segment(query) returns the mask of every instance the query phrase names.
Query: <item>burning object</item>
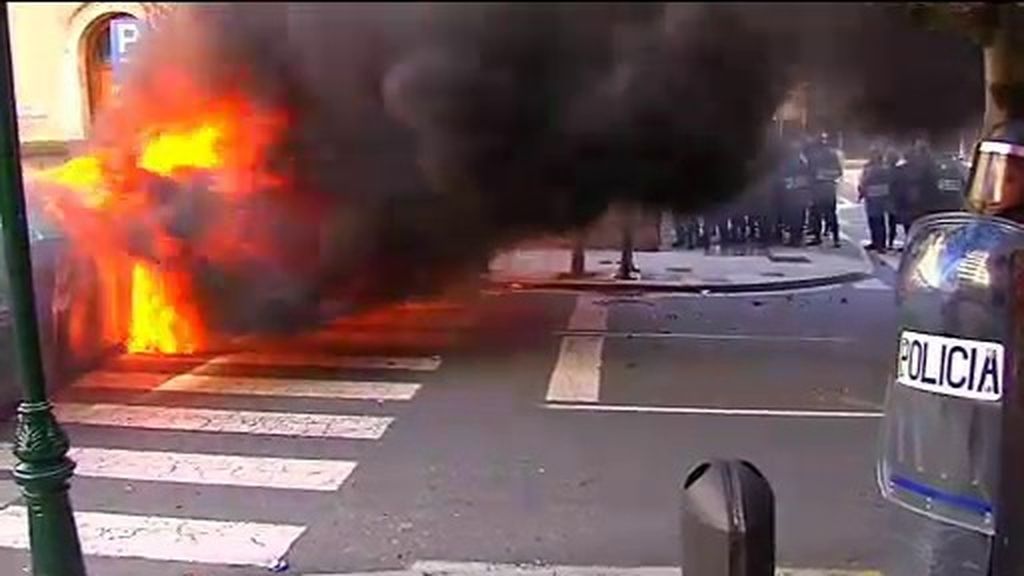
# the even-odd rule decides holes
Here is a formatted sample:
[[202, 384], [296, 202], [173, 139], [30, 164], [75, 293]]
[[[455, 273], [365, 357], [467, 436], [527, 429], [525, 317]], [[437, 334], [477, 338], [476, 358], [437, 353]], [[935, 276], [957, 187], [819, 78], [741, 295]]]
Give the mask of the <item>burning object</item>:
[[[47, 216], [58, 221], [74, 248], [101, 265], [127, 275], [130, 286], [128, 297], [104, 305], [128, 308], [117, 313], [129, 318], [123, 345], [130, 352], [171, 354], [195, 352], [204, 345], [207, 331], [197, 305], [192, 269], [197, 259], [226, 266], [235, 261], [273, 252], [270, 231], [249, 208], [250, 199], [279, 177], [262, 170], [263, 149], [280, 130], [282, 119], [270, 112], [258, 111], [243, 98], [231, 96], [204, 96], [184, 76], [177, 76], [169, 86], [175, 97], [185, 97], [192, 106], [152, 109], [138, 103], [132, 112], [145, 117], [144, 123], [106, 126], [122, 130], [114, 139], [93, 141], [89, 152], [38, 175], [33, 200], [41, 205]], [[215, 222], [202, 222], [199, 205], [204, 204], [205, 216], [213, 213], [209, 206], [215, 204], [222, 218]]]

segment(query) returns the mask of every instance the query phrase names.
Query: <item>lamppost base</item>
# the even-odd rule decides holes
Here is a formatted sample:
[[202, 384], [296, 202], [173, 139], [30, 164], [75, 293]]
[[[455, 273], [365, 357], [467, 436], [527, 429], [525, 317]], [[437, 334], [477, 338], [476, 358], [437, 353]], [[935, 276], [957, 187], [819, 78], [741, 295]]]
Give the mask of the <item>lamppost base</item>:
[[75, 465], [66, 455], [69, 447], [67, 438], [52, 414], [52, 407], [49, 402], [25, 402], [19, 405], [14, 453], [20, 459], [13, 472], [14, 479], [21, 488], [27, 507], [33, 571], [33, 576], [86, 576], [85, 567], [68, 492]]

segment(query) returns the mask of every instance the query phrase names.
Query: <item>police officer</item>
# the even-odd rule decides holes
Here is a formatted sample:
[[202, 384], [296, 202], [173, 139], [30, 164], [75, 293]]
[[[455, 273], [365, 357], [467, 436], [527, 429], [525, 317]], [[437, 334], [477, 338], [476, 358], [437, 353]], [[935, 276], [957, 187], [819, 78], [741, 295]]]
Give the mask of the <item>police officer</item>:
[[889, 147], [885, 154], [885, 163], [889, 170], [890, 180], [889, 193], [885, 216], [886, 222], [886, 246], [888, 250], [894, 250], [898, 224], [903, 226], [905, 237], [908, 228], [906, 224], [906, 215], [907, 209], [905, 205], [903, 190], [901, 183], [901, 171], [904, 164], [901, 156], [895, 147]]
[[963, 195], [968, 176], [967, 170], [961, 161], [960, 157], [952, 154], [945, 154], [936, 159], [937, 173], [937, 188], [940, 199], [936, 202], [936, 210], [949, 211], [956, 211], [964, 208]]
[[763, 171], [759, 171], [759, 177], [752, 183], [752, 199], [751, 216], [754, 235], [759, 244], [763, 247], [781, 243], [781, 235], [785, 222], [785, 189], [784, 174], [789, 147], [777, 136], [773, 136], [768, 140], [763, 159]]
[[822, 234], [831, 232], [835, 248], [840, 246], [837, 212], [837, 202], [836, 195], [839, 181], [843, 175], [842, 162], [838, 151], [830, 146], [828, 134], [823, 132], [817, 141], [812, 141], [805, 152], [812, 177], [810, 225], [813, 238], [811, 244], [817, 245], [822, 243]]
[[698, 244], [700, 232], [700, 226], [699, 217], [695, 215], [676, 213], [674, 216], [675, 220], [676, 238], [673, 246], [677, 248], [694, 249]]
[[903, 172], [902, 191], [906, 196], [905, 200], [908, 208], [908, 220], [906, 224], [908, 228], [919, 218], [930, 213], [943, 210], [938, 185], [938, 168], [927, 141], [923, 138], [918, 138], [906, 155], [906, 164]]
[[858, 186], [859, 199], [864, 202], [867, 215], [871, 241], [865, 248], [882, 253], [886, 253], [886, 237], [885, 214], [889, 204], [889, 194], [892, 177], [892, 173], [880, 146], [872, 146], [870, 158], [862, 173], [860, 182]]
[[811, 179], [810, 166], [804, 153], [802, 144], [798, 141], [793, 141], [790, 146], [783, 168], [783, 196], [782, 201], [784, 222], [789, 234], [787, 245], [794, 247], [798, 247], [803, 245], [805, 214], [810, 203], [810, 191]]
[[748, 211], [749, 240], [755, 241], [763, 247], [768, 246], [773, 241], [773, 237], [776, 218], [775, 193], [777, 175], [774, 170], [756, 179], [752, 184], [748, 201], [749, 206]]

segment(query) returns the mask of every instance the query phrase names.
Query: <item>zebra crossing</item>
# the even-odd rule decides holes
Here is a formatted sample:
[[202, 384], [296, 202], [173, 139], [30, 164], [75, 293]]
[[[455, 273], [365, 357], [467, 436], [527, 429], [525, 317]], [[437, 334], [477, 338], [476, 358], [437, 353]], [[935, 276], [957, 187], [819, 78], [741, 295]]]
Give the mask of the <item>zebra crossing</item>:
[[[344, 353], [299, 348], [237, 352], [199, 359], [125, 355], [80, 378], [56, 398], [53, 410], [73, 441], [69, 456], [77, 463], [72, 495], [82, 548], [87, 557], [242, 567], [279, 567], [312, 520], [289, 512], [279, 519], [266, 517], [299, 498], [315, 512], [319, 497], [326, 506], [357, 470], [362, 456], [384, 437], [404, 408], [443, 366], [439, 354], [384, 356], [346, 348]], [[280, 505], [231, 506], [207, 515], [200, 505], [186, 504], [181, 510], [153, 513], [162, 503], [95, 495], [120, 484], [126, 490], [141, 486], [150, 491], [173, 493], [173, 486], [187, 487], [198, 501], [206, 490], [216, 501], [218, 489], [241, 492], [241, 500], [262, 504], [273, 500]], [[0, 559], [5, 549], [28, 549], [27, 510], [20, 500], [5, 506], [0, 501]], [[0, 473], [9, 473], [16, 463], [9, 443], [0, 443]]]

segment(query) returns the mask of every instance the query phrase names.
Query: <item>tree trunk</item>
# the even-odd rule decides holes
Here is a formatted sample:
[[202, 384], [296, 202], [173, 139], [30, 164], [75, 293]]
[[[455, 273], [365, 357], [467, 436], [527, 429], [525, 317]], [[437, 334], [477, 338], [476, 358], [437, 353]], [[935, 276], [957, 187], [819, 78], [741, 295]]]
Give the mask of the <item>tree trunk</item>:
[[585, 232], [578, 231], [573, 234], [571, 260], [571, 266], [570, 275], [574, 277], [582, 277], [585, 273]]
[[998, 24], [990, 40], [984, 47], [984, 61], [986, 89], [985, 132], [1009, 120], [1024, 120], [1024, 10], [1012, 4], [999, 6], [999, 15]]
[[627, 280], [637, 279], [638, 277], [634, 259], [634, 229], [638, 219], [637, 211], [635, 207], [631, 205], [623, 205], [620, 212], [621, 238], [621, 253], [618, 273], [616, 275], [616, 279]]

